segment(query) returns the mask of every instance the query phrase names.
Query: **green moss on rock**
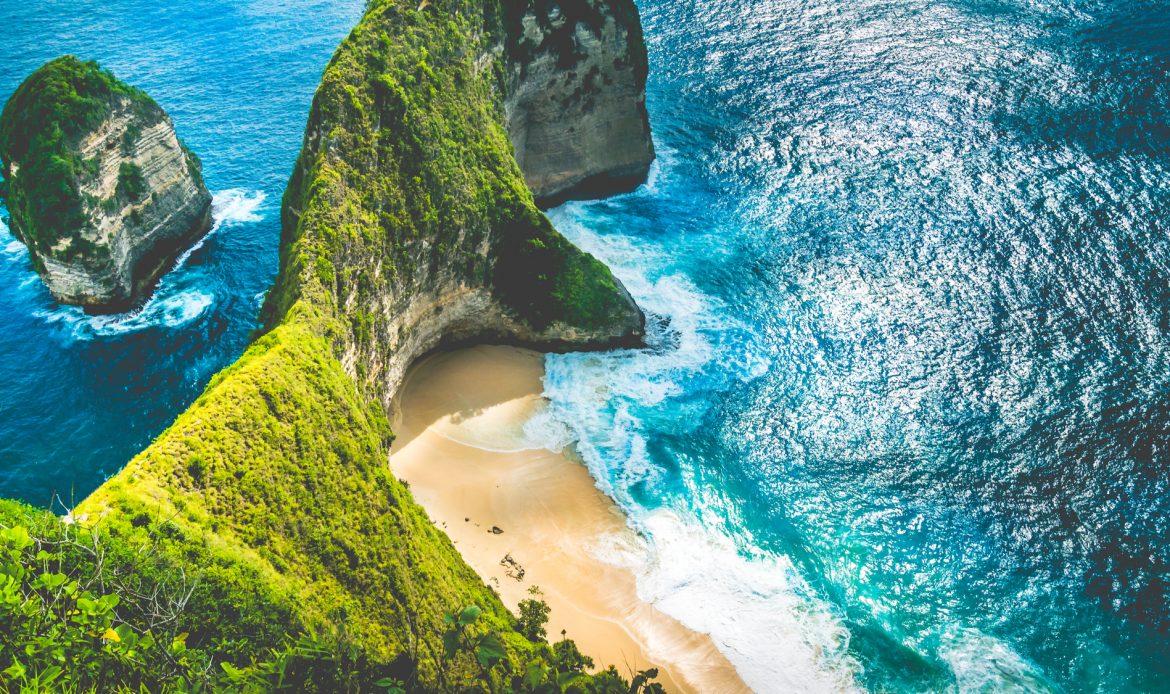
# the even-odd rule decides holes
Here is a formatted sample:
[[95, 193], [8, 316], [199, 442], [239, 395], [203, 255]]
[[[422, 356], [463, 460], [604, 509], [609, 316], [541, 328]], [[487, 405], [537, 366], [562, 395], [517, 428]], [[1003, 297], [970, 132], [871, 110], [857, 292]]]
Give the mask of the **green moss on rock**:
[[6, 203], [14, 221], [13, 230], [35, 251], [47, 255], [63, 239], [76, 237], [86, 222], [83, 195], [79, 188], [80, 179], [94, 176], [93, 162], [81, 159], [79, 153], [80, 139], [103, 123], [116, 108], [128, 107], [142, 120], [156, 122], [165, 116], [162, 110], [145, 92], [122, 82], [94, 62], [84, 62], [72, 56], [63, 56], [44, 65], [23, 82], [6, 104], [0, 117], [0, 154], [7, 183]]

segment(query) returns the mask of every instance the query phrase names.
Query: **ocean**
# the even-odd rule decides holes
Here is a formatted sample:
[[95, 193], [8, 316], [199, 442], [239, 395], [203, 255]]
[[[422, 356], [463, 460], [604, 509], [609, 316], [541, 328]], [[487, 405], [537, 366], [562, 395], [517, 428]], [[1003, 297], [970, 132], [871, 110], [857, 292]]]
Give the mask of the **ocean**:
[[[1170, 1], [1105, 0], [641, 0], [651, 63], [648, 105], [660, 157], [646, 186], [629, 195], [559, 207], [549, 213], [563, 233], [611, 265], [652, 318], [649, 350], [549, 356], [546, 415], [530, 423], [534, 440], [573, 447], [647, 540], [639, 565], [641, 595], [714, 640], [758, 691], [1170, 692]], [[138, 316], [93, 318], [53, 304], [12, 235], [0, 231], [0, 495], [67, 509], [149, 443], [247, 343], [261, 297], [277, 271], [278, 209], [320, 70], [362, 9], [360, 1], [194, 1], [172, 8], [141, 0], [58, 1], [0, 5], [0, 99], [41, 63], [66, 51], [98, 60], [158, 99], [204, 164], [220, 222]]]

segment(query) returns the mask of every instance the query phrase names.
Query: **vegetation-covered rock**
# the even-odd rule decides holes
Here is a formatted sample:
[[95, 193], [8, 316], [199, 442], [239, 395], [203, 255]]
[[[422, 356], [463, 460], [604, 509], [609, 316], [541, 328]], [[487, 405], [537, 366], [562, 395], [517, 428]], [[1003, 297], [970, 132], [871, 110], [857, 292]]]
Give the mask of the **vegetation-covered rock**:
[[[285, 672], [299, 672], [293, 689], [309, 690], [333, 676], [336, 690], [657, 692], [650, 673], [597, 672], [569, 640], [550, 645], [541, 638], [548, 609], [531, 600], [518, 621], [466, 563], [388, 468], [389, 408], [409, 362], [432, 348], [467, 341], [505, 341], [560, 348], [596, 348], [641, 342], [643, 314], [605, 266], [564, 239], [537, 208], [508, 141], [504, 104], [516, 66], [508, 4], [492, 0], [376, 1], [330, 62], [312, 106], [303, 149], [284, 200], [280, 275], [264, 306], [265, 333], [154, 443], [73, 512], [82, 530], [103, 541], [117, 561], [94, 563], [85, 552], [71, 556], [70, 575], [102, 575], [115, 566], [134, 577], [135, 594], [153, 594], [153, 586], [189, 586], [182, 608], [162, 630], [139, 608], [113, 615], [109, 629], [124, 626], [156, 649], [180, 636], [193, 661], [220, 668], [237, 688], [272, 689]], [[0, 641], [0, 668], [25, 657]], [[127, 670], [126, 686], [164, 681]]]
[[4, 164], [5, 194], [12, 231], [28, 246], [34, 266], [58, 301], [107, 311], [124, 309], [143, 297], [180, 252], [209, 228], [212, 198], [202, 182], [200, 161], [178, 140], [170, 118], [146, 93], [123, 83], [96, 64], [65, 55], [36, 70], [13, 94], [0, 117], [0, 157]]
[[[511, 49], [524, 25], [513, 18], [525, 3], [476, 0], [447, 0], [417, 4], [399, 0], [376, 1], [327, 67], [312, 107], [303, 147], [285, 197], [281, 273], [264, 309], [267, 325], [277, 325], [297, 301], [307, 301], [340, 318], [334, 338], [344, 367], [362, 387], [389, 407], [406, 368], [420, 355], [443, 345], [487, 340], [558, 349], [600, 348], [641, 344], [644, 316], [606, 266], [570, 244], [538, 209], [515, 158], [505, 125], [506, 105], [528, 53]], [[561, 5], [593, 7], [594, 0], [576, 0]], [[631, 94], [629, 108], [638, 110], [638, 98]], [[582, 92], [566, 100], [596, 98]]]

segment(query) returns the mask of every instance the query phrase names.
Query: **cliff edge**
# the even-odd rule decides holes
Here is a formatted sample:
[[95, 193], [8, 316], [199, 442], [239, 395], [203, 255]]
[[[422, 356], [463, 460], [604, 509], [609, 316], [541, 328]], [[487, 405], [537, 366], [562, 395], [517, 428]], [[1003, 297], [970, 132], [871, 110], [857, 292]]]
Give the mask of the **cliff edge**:
[[[185, 618], [173, 625], [191, 645], [235, 644], [225, 657], [239, 664], [305, 631], [336, 641], [351, 675], [371, 684], [387, 673], [414, 691], [542, 691], [571, 675], [583, 683], [591, 677], [579, 670], [564, 673], [548, 642], [526, 640], [496, 594], [482, 583], [388, 468], [391, 428], [387, 414], [409, 363], [432, 349], [473, 341], [518, 343], [548, 349], [594, 349], [641, 345], [645, 316], [608, 268], [561, 237], [538, 207], [509, 141], [508, 106], [527, 67], [508, 47], [517, 44], [515, 21], [537, 5], [519, 0], [376, 0], [330, 61], [313, 102], [301, 152], [284, 198], [280, 272], [263, 308], [263, 333], [235, 364], [216, 376], [196, 403], [150, 446], [75, 510], [122, 546], [161, 546], [167, 562], [200, 575]], [[453, 654], [444, 633], [469, 604], [483, 610], [475, 629], [499, 635], [499, 649], [476, 657]], [[612, 17], [625, 1], [563, 0], [565, 15], [605, 5]], [[611, 670], [596, 675], [599, 691], [635, 691]], [[600, 159], [571, 167], [593, 171]]]
[[202, 180], [199, 160], [179, 141], [170, 118], [147, 94], [119, 81], [96, 64], [65, 55], [36, 70], [13, 94], [0, 117], [0, 158], [4, 161], [5, 192], [12, 232], [29, 247], [33, 265], [57, 300], [99, 312], [123, 311], [143, 299], [181, 251], [209, 229], [212, 199]]
[[569, 2], [541, 1], [505, 3], [508, 65], [505, 116], [507, 129], [526, 181], [540, 205], [546, 207], [571, 198], [594, 197], [628, 191], [643, 183], [655, 156], [645, 102], [645, 88], [648, 70], [647, 56], [639, 18], [633, 0], [577, 0]]
[[[641, 33], [617, 29], [638, 20], [628, 1], [575, 0], [555, 5], [539, 0], [505, 2], [376, 3], [332, 60], [314, 100], [301, 153], [284, 200], [281, 273], [264, 309], [267, 326], [276, 326], [301, 304], [337, 317], [336, 342], [344, 369], [388, 409], [407, 367], [426, 352], [447, 345], [472, 342], [505, 342], [552, 350], [595, 349], [641, 345], [645, 320], [641, 311], [608, 268], [567, 241], [539, 210], [516, 157], [533, 167], [529, 176], [546, 180], [551, 162], [576, 176], [545, 184], [545, 193], [604, 171], [632, 175], [623, 139], [599, 133], [586, 139], [606, 146], [561, 147], [548, 156], [542, 149], [557, 129], [566, 134], [595, 121], [597, 101], [623, 103], [612, 108], [641, 123], [644, 95], [634, 88], [632, 73], [643, 71], [628, 44]], [[550, 63], [550, 51], [560, 50], [559, 32], [536, 46], [529, 28], [554, 15], [552, 7], [562, 7], [558, 31], [591, 38], [571, 44], [574, 57], [559, 68]], [[551, 98], [555, 93], [567, 116], [554, 126], [549, 113], [516, 126], [520, 106]], [[532, 94], [553, 82], [570, 85], [590, 81], [593, 88]], [[514, 148], [507, 125], [528, 133]], [[606, 95], [606, 82], [624, 85], [613, 98]], [[615, 45], [626, 57], [614, 64]]]

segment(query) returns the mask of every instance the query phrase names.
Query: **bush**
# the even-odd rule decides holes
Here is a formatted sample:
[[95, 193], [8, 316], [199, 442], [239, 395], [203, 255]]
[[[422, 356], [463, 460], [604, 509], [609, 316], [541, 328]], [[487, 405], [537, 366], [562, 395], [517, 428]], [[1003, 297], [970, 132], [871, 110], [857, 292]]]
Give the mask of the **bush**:
[[120, 165], [117, 189], [117, 194], [132, 201], [139, 201], [148, 190], [147, 184], [141, 169], [138, 165], [132, 162], [124, 162]]
[[549, 619], [550, 607], [543, 599], [543, 594], [537, 586], [532, 586], [528, 592], [535, 597], [520, 601], [518, 606], [519, 616], [516, 629], [529, 640], [535, 642], [544, 640], [547, 635], [546, 626]]

